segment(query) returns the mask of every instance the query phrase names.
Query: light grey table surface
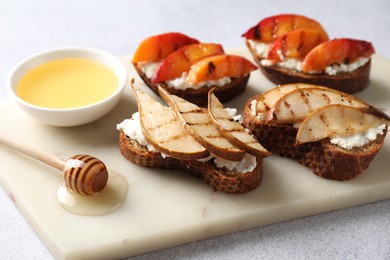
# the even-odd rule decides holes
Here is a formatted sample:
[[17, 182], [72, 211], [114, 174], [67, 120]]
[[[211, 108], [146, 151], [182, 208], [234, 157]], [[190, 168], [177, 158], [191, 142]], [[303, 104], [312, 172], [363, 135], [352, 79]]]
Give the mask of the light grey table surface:
[[[0, 83], [0, 101], [8, 97], [4, 82], [9, 71], [21, 60], [35, 53], [51, 48], [71, 45], [97, 47], [118, 55], [132, 54], [141, 40], [151, 35], [171, 31], [179, 31], [204, 41], [222, 43], [226, 48], [243, 46], [243, 39], [239, 36], [248, 28], [267, 16], [283, 13], [299, 13], [316, 19], [322, 23], [331, 37], [349, 37], [372, 41], [378, 54], [390, 58], [390, 0], [372, 0], [282, 1], [273, 0], [267, 1], [256, 0], [220, 1], [193, 0], [170, 1], [166, 0], [112, 1], [97, 0], [93, 1], [52, 1], [48, 0], [26, 1], [16, 0], [10, 1], [0, 0]], [[288, 259], [390, 259], [390, 199], [381, 202], [345, 209], [244, 231], [187, 244], [135, 257], [135, 259]], [[26, 222], [4, 191], [0, 188], [0, 259], [52, 259], [53, 257]]]

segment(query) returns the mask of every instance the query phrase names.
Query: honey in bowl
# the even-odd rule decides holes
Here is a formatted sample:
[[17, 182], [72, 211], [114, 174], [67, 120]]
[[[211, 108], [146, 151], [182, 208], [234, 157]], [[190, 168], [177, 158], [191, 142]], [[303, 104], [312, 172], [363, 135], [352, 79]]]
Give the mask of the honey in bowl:
[[101, 101], [115, 92], [119, 85], [118, 79], [114, 71], [103, 64], [96, 61], [84, 58], [64, 58], [47, 62], [32, 69], [20, 78], [17, 87], [17, 94], [20, 98], [29, 103], [37, 106], [51, 108], [75, 108], [89, 105]]

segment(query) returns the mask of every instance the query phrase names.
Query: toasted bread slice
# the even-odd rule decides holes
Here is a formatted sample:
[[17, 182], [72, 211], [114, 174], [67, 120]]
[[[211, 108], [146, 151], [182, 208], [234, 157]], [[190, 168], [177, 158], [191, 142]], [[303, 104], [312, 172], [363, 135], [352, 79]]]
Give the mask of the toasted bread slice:
[[146, 146], [141, 145], [136, 141], [131, 139], [121, 130], [119, 134], [119, 147], [122, 154], [125, 158], [131, 162], [144, 167], [165, 168], [181, 170], [193, 175], [201, 178], [207, 183], [216, 191], [223, 191], [229, 193], [246, 193], [256, 188], [261, 184], [263, 171], [263, 160], [260, 156], [256, 158], [256, 167], [250, 172], [241, 173], [235, 170], [229, 170], [225, 168], [219, 168], [214, 164], [213, 160], [206, 161], [202, 160], [181, 160], [170, 157], [162, 157], [161, 152], [149, 151]]
[[250, 75], [248, 74], [244, 76], [236, 78], [232, 78], [230, 83], [224, 85], [220, 87], [216, 86], [204, 87], [197, 89], [192, 89], [188, 88], [184, 90], [174, 88], [169, 86], [165, 82], [159, 83], [152, 83], [150, 79], [143, 73], [140, 67], [135, 63], [134, 66], [139, 75], [148, 86], [155, 92], [159, 95], [158, 87], [160, 86], [166, 90], [171, 94], [178, 96], [191, 102], [199, 106], [207, 106], [208, 98], [208, 93], [212, 88], [217, 87], [215, 93], [221, 102], [226, 102], [233, 99], [240, 94], [245, 91]]
[[383, 145], [388, 130], [387, 126], [383, 135], [380, 135], [373, 141], [361, 147], [354, 148], [350, 150], [345, 149], [330, 143], [329, 138], [323, 139], [319, 141], [296, 145], [296, 137], [298, 129], [294, 128], [292, 124], [268, 124], [256, 117], [253, 113], [251, 106], [251, 102], [258, 97], [254, 97], [246, 103], [244, 111], [244, 118], [243, 125], [248, 128], [251, 132], [265, 148], [275, 154], [292, 159], [307, 167], [316, 174], [324, 178], [341, 181], [351, 179], [361, 174], [366, 170], [370, 163]]
[[[122, 155], [130, 161], [141, 166], [163, 168], [170, 168], [179, 169], [202, 178], [207, 183], [211, 185], [214, 190], [232, 193], [245, 193], [259, 186], [262, 178], [263, 164], [262, 158], [269, 154], [261, 156], [253, 156], [230, 143], [226, 145], [224, 138], [211, 121], [207, 112], [203, 113], [204, 109], [178, 97], [170, 95], [160, 87], [160, 92], [163, 97], [172, 108], [165, 107], [132, 84], [133, 90], [140, 110], [133, 114], [131, 118], [117, 125], [117, 128], [120, 132], [119, 145]], [[208, 154], [200, 156], [192, 151], [199, 151], [199, 145], [202, 151], [205, 150]], [[206, 157], [209, 153], [210, 148], [210, 156]]]
[[309, 74], [290, 69], [285, 68], [275, 65], [267, 66], [263, 66], [261, 62], [262, 58], [258, 56], [255, 50], [247, 42], [246, 44], [252, 55], [255, 61], [258, 65], [262, 73], [272, 82], [278, 85], [281, 85], [291, 83], [305, 83], [326, 86], [350, 94], [361, 91], [369, 85], [369, 80], [371, 64], [371, 60], [364, 64], [364, 65], [353, 71], [348, 73], [342, 73], [334, 75], [322, 74]]

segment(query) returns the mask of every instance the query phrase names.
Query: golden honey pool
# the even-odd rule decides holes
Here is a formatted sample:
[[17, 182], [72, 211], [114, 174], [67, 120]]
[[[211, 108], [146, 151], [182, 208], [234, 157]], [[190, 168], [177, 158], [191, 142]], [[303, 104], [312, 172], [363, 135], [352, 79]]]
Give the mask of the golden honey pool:
[[115, 106], [119, 100], [127, 81], [127, 72], [123, 63], [116, 57], [104, 51], [96, 49], [75, 47], [50, 50], [25, 59], [12, 70], [7, 80], [7, 86], [11, 95], [22, 108], [32, 117], [43, 123], [56, 126], [72, 126], [85, 124], [94, 121], [108, 113]]

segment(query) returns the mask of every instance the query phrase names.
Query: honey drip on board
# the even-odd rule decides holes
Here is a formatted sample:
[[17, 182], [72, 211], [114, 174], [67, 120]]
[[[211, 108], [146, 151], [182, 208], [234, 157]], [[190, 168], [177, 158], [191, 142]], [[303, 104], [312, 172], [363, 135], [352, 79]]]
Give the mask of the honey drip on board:
[[108, 214], [114, 211], [122, 205], [125, 200], [127, 196], [128, 190], [128, 185], [126, 179], [121, 175], [110, 170], [110, 176], [108, 180], [107, 186], [99, 193], [95, 195], [91, 196], [86, 196], [80, 195], [72, 191], [65, 186], [65, 184], [61, 184], [58, 189], [57, 194], [57, 198], [60, 205], [66, 210], [74, 214], [81, 215], [86, 215], [95, 216]]

